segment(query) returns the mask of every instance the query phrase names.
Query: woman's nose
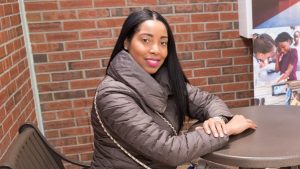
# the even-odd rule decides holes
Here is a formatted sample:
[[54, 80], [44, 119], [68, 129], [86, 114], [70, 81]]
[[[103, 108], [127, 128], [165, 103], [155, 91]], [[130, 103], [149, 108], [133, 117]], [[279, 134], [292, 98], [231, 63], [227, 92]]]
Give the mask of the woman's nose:
[[150, 52], [154, 54], [158, 54], [159, 52], [159, 45], [155, 43], [152, 45], [151, 46]]

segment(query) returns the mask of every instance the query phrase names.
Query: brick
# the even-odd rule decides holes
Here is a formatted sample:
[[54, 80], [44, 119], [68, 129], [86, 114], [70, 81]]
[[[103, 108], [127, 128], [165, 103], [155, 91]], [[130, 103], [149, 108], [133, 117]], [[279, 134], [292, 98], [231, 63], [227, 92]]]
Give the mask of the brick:
[[[72, 108], [72, 104], [71, 101], [60, 101], [56, 102], [52, 102], [46, 103], [42, 103], [41, 106], [42, 111], [46, 111], [61, 110], [68, 109]], [[45, 124], [44, 122], [45, 126], [47, 126], [46, 123]], [[67, 123], [66, 125], [68, 125]]]
[[106, 48], [110, 47], [113, 48], [114, 47], [116, 43], [116, 39], [100, 39], [99, 42], [99, 46], [102, 48]]
[[128, 0], [127, 2], [128, 6], [137, 6], [152, 5], [157, 5], [157, 1], [155, 0], [142, 0], [144, 1], [136, 0]]
[[39, 97], [41, 102], [52, 101], [54, 100], [53, 97], [52, 93], [49, 93], [45, 94], [39, 94]]
[[76, 145], [69, 147], [63, 147], [63, 153], [66, 154], [76, 154], [84, 152], [88, 152], [92, 151], [93, 147], [93, 144], [89, 144], [85, 145]]
[[216, 41], [214, 42], [206, 42], [206, 48], [209, 49], [218, 49], [229, 48], [233, 47], [233, 45], [232, 41]]
[[108, 28], [117, 27], [121, 27], [123, 24], [125, 20], [124, 18], [115, 18], [113, 19], [107, 19], [99, 20], [97, 23], [98, 28]]
[[2, 4], [0, 7], [0, 17], [6, 16], [5, 15], [4, 10], [4, 6]]
[[[110, 16], [110, 12], [109, 9], [83, 9], [85, 10], [80, 10], [78, 11], [78, 15], [80, 19], [96, 19], [102, 17], [108, 17]], [[112, 11], [115, 9], [111, 9]]]
[[218, 32], [207, 32], [203, 33], [197, 33], [193, 34], [193, 40], [196, 41], [204, 41], [219, 40], [220, 38], [220, 33]]
[[238, 99], [253, 98], [254, 96], [254, 95], [253, 91], [241, 91], [236, 93], [236, 98]]
[[224, 49], [222, 52], [223, 57], [229, 57], [242, 56], [246, 56], [244, 55], [248, 56], [249, 50], [248, 52], [248, 48], [236, 48], [232, 49]]
[[224, 22], [220, 23], [207, 23], [206, 26], [206, 30], [209, 31], [214, 31], [227, 30], [231, 30], [233, 27], [231, 22]]
[[191, 20], [193, 23], [198, 22], [208, 22], [219, 21], [219, 16], [220, 15], [211, 13], [209, 14], [192, 14], [191, 16]]
[[2, 29], [5, 29], [10, 27], [11, 26], [9, 17], [5, 17], [1, 19], [0, 18], [1, 24]]
[[226, 75], [228, 76], [223, 76], [209, 77], [208, 80], [208, 84], [219, 84], [226, 83], [230, 83], [234, 82], [234, 76], [230, 75]]
[[221, 69], [219, 68], [208, 68], [204, 69], [194, 70], [194, 73], [195, 77], [211, 76], [214, 76], [221, 75]]
[[53, 22], [49, 23], [29, 23], [29, 28], [30, 32], [45, 32], [54, 31], [58, 31], [62, 30], [62, 26], [60, 22]]
[[90, 108], [93, 102], [93, 98], [88, 98], [90, 99], [86, 99], [74, 100], [73, 103], [74, 107], [77, 108], [86, 108], [86, 107]]
[[90, 78], [98, 77], [102, 77], [105, 76], [106, 72], [106, 69], [99, 69], [101, 70], [97, 69], [95, 70], [86, 70], [85, 73], [85, 77]]
[[42, 1], [38, 2], [25, 2], [25, 7], [26, 11], [35, 11], [50, 10], [57, 10], [58, 8], [57, 3], [52, 1]]
[[182, 52], [191, 51], [203, 50], [204, 48], [204, 43], [198, 42], [200, 43], [196, 42], [198, 43], [186, 43], [178, 44], [177, 47], [178, 52], [184, 51]]
[[63, 51], [62, 53], [54, 53], [48, 54], [49, 62], [53, 62], [66, 61], [76, 60], [80, 60], [81, 58], [80, 52], [67, 52]]
[[252, 61], [252, 57], [246, 56], [244, 57], [238, 57], [234, 58], [234, 64], [237, 65], [248, 64], [252, 64], [253, 60]]
[[111, 30], [107, 29], [105, 30], [93, 30], [85, 31], [81, 31], [80, 34], [81, 39], [91, 39], [106, 38], [110, 38], [112, 37], [112, 33]]
[[93, 139], [94, 140], [92, 135], [87, 135], [89, 136], [79, 136], [78, 139], [79, 144], [82, 144], [93, 143]]
[[186, 68], [192, 69], [190, 68], [200, 68], [204, 67], [204, 61], [200, 60], [196, 61], [185, 61], [181, 62], [181, 66], [185, 69]]
[[215, 95], [217, 96], [223, 100], [234, 100], [235, 98], [235, 93], [229, 93], [221, 92], [223, 93], [219, 93]]
[[250, 101], [248, 100], [237, 100], [233, 101], [225, 101], [225, 103], [226, 103], [228, 107], [232, 108], [245, 107], [250, 106]]
[[[57, 117], [60, 119], [67, 119], [74, 118], [79, 117], [77, 118], [86, 117], [90, 117], [88, 113], [86, 111], [79, 109], [73, 109], [71, 110], [66, 110], [58, 111], [57, 113]], [[83, 100], [85, 99], [81, 99], [79, 100]]]
[[45, 42], [45, 38], [44, 34], [32, 34], [31, 32], [30, 37], [31, 44], [32, 43], [38, 43]]
[[66, 20], [73, 19], [77, 19], [76, 12], [75, 10], [70, 10], [66, 11], [62, 11], [48, 12], [44, 12], [42, 13], [43, 19], [43, 20], [48, 21], [54, 21], [58, 20], [56, 21]]
[[235, 75], [235, 78], [237, 82], [248, 81], [253, 81], [253, 74], [251, 73], [247, 73], [249, 74], [241, 74]]
[[204, 7], [204, 11], [207, 12], [219, 12], [228, 11], [232, 11], [232, 4], [230, 3], [216, 3], [212, 4], [205, 4]]
[[252, 39], [248, 39], [244, 38], [243, 39], [235, 40], [234, 42], [234, 46], [237, 47], [247, 47], [252, 46]]
[[[154, 5], [156, 6], [150, 6], [145, 8], [156, 11], [163, 15], [169, 14], [173, 14], [173, 7], [171, 6], [158, 6]], [[139, 10], [139, 8], [135, 8], [138, 10]]]
[[193, 71], [191, 70], [183, 70], [186, 77], [189, 79], [193, 77]]
[[162, 5], [177, 4], [188, 4], [188, 0], [162, 0], [164, 1], [159, 1], [159, 3], [157, 4]]
[[21, 24], [21, 20], [19, 15], [12, 15], [14, 16], [10, 16], [10, 21], [12, 25], [12, 26], [16, 26]]
[[7, 54], [5, 49], [2, 45], [2, 48], [0, 45], [0, 59], [4, 58]]
[[63, 22], [63, 26], [64, 30], [76, 30], [89, 29], [96, 28], [96, 26], [95, 21], [89, 20], [85, 20], [83, 21], [79, 20], [77, 21], [67, 21]]
[[99, 83], [99, 79], [82, 79], [84, 80], [80, 80], [72, 81], [70, 82], [71, 88], [72, 89], [81, 89], [92, 88], [96, 88], [96, 85], [97, 87]]
[[33, 55], [34, 63], [41, 63], [48, 62], [47, 55], [45, 54], [35, 54]]
[[52, 91], [56, 91], [65, 90], [69, 89], [68, 83], [66, 82], [61, 82], [59, 83], [52, 83], [38, 84], [38, 89], [40, 93]]
[[84, 8], [89, 8], [93, 7], [93, 1], [91, 0], [83, 0], [85, 1], [79, 0], [63, 0], [65, 1], [60, 1], [60, 7], [63, 9], [71, 9], [69, 8], [73, 9], [71, 8], [75, 9]]
[[87, 50], [83, 51], [83, 59], [87, 59], [102, 58], [106, 58], [110, 57], [111, 53], [112, 53], [112, 49], [106, 49], [102, 50], [98, 49], [96, 50]]
[[166, 16], [166, 18], [168, 21], [168, 22], [173, 24], [184, 23], [190, 22], [190, 18], [189, 15], [181, 15], [177, 14], [178, 15], [174, 16], [169, 15], [171, 16]]
[[175, 33], [174, 38], [177, 43], [184, 42], [191, 42], [192, 41], [192, 37], [190, 33], [187, 33], [183, 34], [176, 34]]
[[204, 91], [208, 91], [207, 92], [215, 94], [216, 93], [222, 92], [222, 88], [221, 85], [210, 85], [208, 86], [201, 86], [200, 89]]
[[238, 20], [238, 13], [221, 13], [220, 16], [220, 20], [223, 21], [234, 21]]
[[245, 73], [249, 73], [249, 69], [247, 65], [242, 65], [244, 66], [239, 66], [227, 67], [223, 67], [222, 70], [223, 74], [232, 74]]
[[48, 42], [54, 42], [65, 41], [69, 41], [78, 40], [79, 38], [79, 36], [77, 32], [58, 32], [54, 33], [48, 33], [46, 34], [46, 38]]
[[127, 8], [113, 8], [115, 9], [111, 9], [111, 15], [114, 16], [127, 16], [131, 13], [131, 9]]
[[55, 138], [59, 137], [59, 131], [57, 130], [50, 130], [52, 131], [46, 130], [45, 133], [45, 137], [46, 135], [47, 139]]
[[225, 84], [223, 85], [223, 89], [225, 92], [230, 91], [235, 91], [244, 90], [248, 90], [249, 88], [249, 87], [248, 83], [247, 83], [243, 82], [245, 83], [241, 83]]
[[85, 92], [83, 91], [68, 91], [64, 92], [60, 92], [54, 93], [54, 99], [57, 100], [68, 99], [83, 98], [85, 97]]
[[[52, 121], [48, 121], [44, 122], [44, 127], [46, 131], [50, 129], [59, 129], [73, 127], [75, 126], [75, 122], [74, 119], [64, 119], [66, 120]], [[70, 103], [66, 101], [65, 103]], [[58, 103], [62, 103], [61, 101]]]
[[189, 79], [190, 84], [191, 84], [195, 86], [201, 86], [209, 84], [207, 83], [207, 79], [205, 78], [191, 78], [193, 79]]
[[45, 82], [49, 82], [50, 81], [50, 77], [49, 74], [37, 74], [36, 77], [38, 83]]
[[13, 4], [4, 4], [4, 14], [7, 16], [13, 14], [12, 5]]
[[94, 6], [97, 7], [112, 7], [125, 6], [125, 0], [109, 0], [111, 1], [103, 0], [94, 0]]
[[69, 50], [73, 50], [88, 49], [94, 49], [98, 47], [97, 42], [96, 40], [90, 40], [88, 41], [82, 41], [68, 42], [64, 43], [66, 44], [66, 49]]
[[180, 33], [183, 32], [203, 32], [204, 30], [204, 24], [200, 24], [201, 23], [197, 24], [188, 24], [176, 25], [176, 32]]
[[228, 66], [233, 64], [232, 59], [230, 58], [220, 58], [216, 59], [210, 59], [206, 60], [206, 66], [208, 67], [223, 66]]
[[176, 5], [175, 8], [175, 13], [198, 13], [203, 12], [203, 5], [201, 4], [197, 5]]
[[90, 127], [89, 126], [87, 127], [81, 127], [64, 129], [60, 131], [62, 137], [76, 136], [85, 135], [87, 134], [85, 133], [91, 133]]
[[177, 53], [177, 55], [180, 61], [187, 60], [192, 60], [193, 56], [192, 57], [192, 52], [186, 52], [184, 53]]
[[69, 62], [68, 65], [69, 70], [79, 70], [88, 68], [92, 69], [90, 68], [99, 68], [100, 66], [100, 65], [99, 61], [92, 60], [90, 61], [83, 61], [73, 62]]
[[81, 71], [78, 71], [74, 72], [67, 72], [53, 73], [51, 74], [52, 80], [53, 81], [65, 81], [77, 79], [82, 79], [83, 77], [83, 73]]
[[194, 52], [194, 59], [198, 60], [199, 59], [203, 59], [216, 58], [220, 58], [221, 56], [221, 51], [219, 50], [206, 50], [204, 51]]
[[76, 137], [72, 137], [64, 138], [61, 137], [57, 139], [49, 139], [49, 141], [51, 145], [59, 147], [64, 146], [76, 145], [77, 144], [77, 140]]
[[41, 64], [35, 65], [35, 67], [36, 73], [49, 72], [54, 72], [66, 70], [66, 65], [63, 63], [49, 63], [45, 64]]

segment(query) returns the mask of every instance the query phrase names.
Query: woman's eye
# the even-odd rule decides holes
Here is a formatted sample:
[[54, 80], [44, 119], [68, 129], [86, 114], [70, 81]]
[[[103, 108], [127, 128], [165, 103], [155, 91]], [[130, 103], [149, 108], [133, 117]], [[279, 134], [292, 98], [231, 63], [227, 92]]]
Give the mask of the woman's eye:
[[161, 42], [162, 47], [163, 46], [167, 46], [167, 42]]
[[143, 40], [143, 42], [148, 43], [149, 41], [150, 40], [145, 38], [141, 40]]

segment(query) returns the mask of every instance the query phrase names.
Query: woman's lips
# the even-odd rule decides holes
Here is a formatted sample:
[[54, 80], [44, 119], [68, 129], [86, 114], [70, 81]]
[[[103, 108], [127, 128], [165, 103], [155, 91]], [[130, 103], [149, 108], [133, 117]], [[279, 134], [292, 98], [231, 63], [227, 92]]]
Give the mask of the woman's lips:
[[155, 59], [146, 59], [147, 64], [151, 67], [157, 67], [159, 64], [159, 60]]

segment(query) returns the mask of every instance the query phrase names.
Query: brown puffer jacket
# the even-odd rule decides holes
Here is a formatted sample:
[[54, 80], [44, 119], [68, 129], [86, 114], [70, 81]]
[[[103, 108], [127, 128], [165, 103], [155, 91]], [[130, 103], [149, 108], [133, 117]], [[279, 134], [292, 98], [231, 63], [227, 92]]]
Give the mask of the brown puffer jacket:
[[[103, 80], [97, 89], [98, 93], [96, 98], [97, 108], [101, 119], [110, 133], [125, 149], [142, 162], [154, 169], [174, 169], [179, 165], [220, 148], [226, 144], [228, 140], [228, 136], [223, 138], [216, 138], [207, 134], [203, 131], [195, 131], [176, 136], [172, 130], [164, 120], [156, 114], [157, 112], [170, 121], [176, 130], [180, 130], [177, 121], [177, 110], [174, 98], [171, 92], [168, 80], [168, 74], [165, 68], [161, 68], [154, 78], [142, 69], [127, 52], [121, 51], [113, 60], [108, 70], [108, 74]], [[95, 148], [91, 168], [96, 169], [136, 169], [142, 167], [130, 158], [114, 144], [103, 130], [98, 120], [94, 110], [92, 112], [92, 124], [94, 131], [94, 144]], [[219, 98], [201, 90], [188, 84], [187, 86], [189, 97], [189, 106], [191, 117], [201, 120], [220, 115], [232, 117], [226, 105]]]

